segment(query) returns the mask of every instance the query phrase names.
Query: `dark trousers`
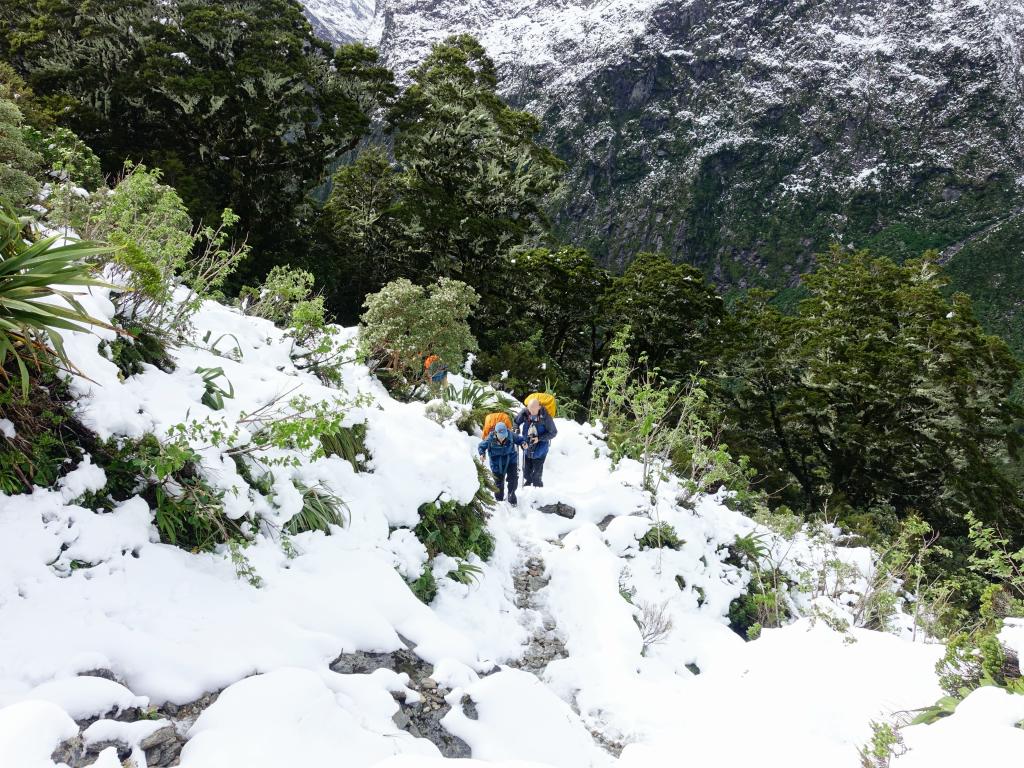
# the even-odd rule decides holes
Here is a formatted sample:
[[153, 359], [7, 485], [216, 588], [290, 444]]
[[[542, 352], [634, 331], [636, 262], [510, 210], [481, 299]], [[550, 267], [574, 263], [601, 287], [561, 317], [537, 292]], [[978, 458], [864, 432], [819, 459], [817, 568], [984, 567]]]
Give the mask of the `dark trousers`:
[[543, 487], [543, 472], [545, 457], [541, 458], [533, 458], [526, 455], [524, 466], [524, 485], [530, 485], [538, 487]]
[[505, 498], [505, 488], [507, 480], [508, 493], [510, 497], [515, 495], [515, 492], [518, 487], [518, 463], [511, 463], [507, 468], [505, 474], [493, 473], [497, 489], [495, 497], [499, 502]]

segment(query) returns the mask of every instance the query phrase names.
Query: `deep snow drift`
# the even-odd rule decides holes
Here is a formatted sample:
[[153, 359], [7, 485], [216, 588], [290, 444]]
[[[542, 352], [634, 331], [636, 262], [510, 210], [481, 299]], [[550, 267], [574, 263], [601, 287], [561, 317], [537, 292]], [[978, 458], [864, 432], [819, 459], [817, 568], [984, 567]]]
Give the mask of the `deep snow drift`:
[[[342, 652], [414, 649], [449, 695], [444, 727], [470, 745], [474, 760], [577, 768], [660, 765], [856, 767], [872, 721], [930, 704], [941, 694], [932, 668], [942, 649], [899, 632], [838, 631], [812, 616], [810, 596], [796, 598], [809, 617], [747, 643], [729, 630], [725, 616], [749, 575], [725, 561], [727, 546], [756, 525], [715, 498], [700, 498], [692, 511], [677, 505], [678, 484], [663, 482], [654, 500], [640, 488], [640, 466], [628, 460], [613, 469], [597, 429], [560, 419], [542, 489], [522, 489], [519, 509], [498, 503], [489, 523], [497, 547], [477, 580], [465, 586], [445, 576], [455, 563], [442, 555], [433, 563], [440, 593], [428, 608], [408, 588], [428, 557], [412, 533], [419, 505], [445, 495], [467, 502], [476, 491], [475, 438], [427, 418], [425, 403], [398, 403], [356, 362], [344, 367], [344, 391], [330, 389], [292, 364], [290, 339], [270, 323], [209, 302], [195, 318], [194, 344], [175, 350], [175, 373], [151, 368], [122, 382], [114, 365], [98, 351], [99, 335], [68, 334], [66, 347], [85, 376], [73, 379], [82, 421], [101, 436], [165, 434], [172, 425], [213, 416], [231, 424], [293, 389], [317, 401], [341, 398], [347, 425], [366, 421], [369, 472], [357, 472], [342, 459], [300, 457], [298, 467], [275, 467], [274, 504], [250, 488], [219, 449], [201, 446], [206, 479], [225, 492], [226, 509], [233, 518], [253, 513], [279, 526], [298, 511], [302, 502], [293, 482], [321, 483], [347, 502], [348, 522], [331, 535], [300, 533], [289, 558], [272, 532], [258, 535], [245, 554], [263, 582], [258, 588], [238, 577], [227, 551], [195, 555], [158, 542], [151, 509], [137, 496], [109, 513], [94, 513], [73, 502], [104, 483], [103, 472], [86, 459], [53, 490], [0, 498], [0, 767], [51, 766], [54, 747], [80, 730], [74, 721], [96, 720], [82, 735], [86, 744], [115, 738], [136, 745], [166, 722], [146, 719], [128, 723], [112, 719], [119, 711], [190, 702], [209, 692], [223, 691], [187, 730], [181, 765], [190, 768], [317, 766], [423, 768], [447, 765], [435, 745], [401, 730], [393, 719], [401, 700], [416, 705], [408, 675], [384, 669], [368, 674], [336, 674], [328, 666]], [[903, 731], [910, 749], [897, 766], [1016, 765], [1024, 747], [1024, 699], [985, 689], [972, 695], [951, 719]], [[549, 626], [566, 649], [540, 676], [506, 666], [521, 657], [535, 632]], [[235, 389], [222, 412], [206, 408], [198, 367], [221, 367]], [[516, 607], [515, 575], [530, 558], [544, 563], [546, 581], [531, 607]], [[646, 603], [672, 619], [667, 638], [645, 650], [634, 615]], [[672, 524], [685, 543], [678, 551], [637, 547], [654, 517]], [[793, 546], [792, 567], [810, 567], [823, 556], [802, 539]], [[573, 520], [541, 514], [535, 507], [559, 500], [577, 508]], [[95, 315], [109, 319], [114, 308], [99, 291], [84, 302]], [[840, 550], [840, 557], [866, 571], [872, 563], [866, 550]], [[101, 751], [98, 766], [118, 766], [115, 749]], [[842, 604], [817, 598], [818, 611], [843, 612]], [[1024, 629], [1010, 627], [1007, 637], [1024, 650]], [[92, 673], [107, 669], [125, 685]], [[605, 745], [625, 745], [618, 758]]]

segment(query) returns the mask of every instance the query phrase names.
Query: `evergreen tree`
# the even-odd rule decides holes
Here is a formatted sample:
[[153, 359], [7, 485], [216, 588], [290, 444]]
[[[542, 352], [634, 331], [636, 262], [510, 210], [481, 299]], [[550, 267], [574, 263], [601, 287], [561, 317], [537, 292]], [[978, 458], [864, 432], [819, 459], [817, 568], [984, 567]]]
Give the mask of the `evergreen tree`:
[[601, 311], [601, 300], [610, 281], [608, 273], [583, 249], [567, 246], [554, 251], [544, 248], [533, 249], [510, 256], [507, 272], [500, 291], [486, 297], [480, 312], [482, 352], [476, 371], [487, 378], [509, 370], [509, 378], [517, 389], [535, 389], [551, 383], [562, 393], [586, 402], [596, 362], [605, 341], [604, 321]]
[[410, 73], [411, 85], [397, 98], [388, 115], [388, 125], [395, 134], [394, 154], [402, 175], [402, 192], [398, 211], [413, 251], [428, 253], [430, 274], [459, 277], [472, 283], [483, 295], [491, 291], [497, 256], [545, 232], [547, 222], [544, 213], [545, 199], [557, 189], [564, 164], [535, 140], [541, 127], [535, 116], [511, 109], [498, 95], [494, 65], [477, 41], [464, 34], [436, 45], [426, 59]]
[[376, 64], [375, 54], [362, 46], [335, 52], [316, 38], [295, 0], [238, 0], [230, 3], [196, 0], [168, 4], [152, 0], [92, 0], [85, 4], [63, 0], [1, 1], [5, 23], [0, 36], [0, 46], [56, 115], [98, 152], [108, 173], [117, 170], [126, 158], [161, 168], [196, 217], [211, 221], [227, 206], [242, 216], [242, 225], [263, 251], [284, 249], [294, 243], [299, 207], [335, 158], [354, 147], [369, 124], [368, 105], [390, 86], [390, 75]]
[[712, 350], [712, 339], [724, 314], [724, 302], [701, 272], [691, 265], [673, 263], [666, 255], [657, 253], [641, 253], [609, 287], [605, 302], [605, 314], [613, 328], [632, 327], [634, 353], [646, 355], [649, 366], [661, 369], [668, 377], [683, 378], [695, 371]]
[[733, 442], [757, 456], [758, 464], [777, 480], [791, 478], [806, 509], [843, 514], [869, 513], [879, 525], [888, 513], [898, 518], [918, 513], [943, 533], [964, 534], [964, 515], [971, 510], [989, 522], [1008, 523], [1017, 531], [1024, 520], [1021, 492], [1010, 475], [1021, 440], [1021, 409], [1009, 398], [1021, 369], [1002, 339], [984, 334], [965, 295], [943, 296], [944, 277], [932, 254], [900, 265], [864, 252], [848, 255], [834, 248], [819, 270], [803, 280], [809, 294], [792, 318], [764, 306], [760, 296], [742, 308], [735, 329], [739, 332], [728, 387], [732, 400]]

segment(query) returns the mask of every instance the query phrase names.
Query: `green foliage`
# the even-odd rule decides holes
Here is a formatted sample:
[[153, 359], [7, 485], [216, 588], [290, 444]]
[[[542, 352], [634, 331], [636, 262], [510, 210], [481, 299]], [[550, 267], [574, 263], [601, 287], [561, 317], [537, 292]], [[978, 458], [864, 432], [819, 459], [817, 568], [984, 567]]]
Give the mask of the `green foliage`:
[[338, 427], [332, 430], [326, 431], [320, 435], [320, 441], [323, 452], [328, 456], [338, 456], [350, 463], [356, 472], [366, 471], [369, 458], [369, 452], [366, 446], [367, 423], [356, 423], [351, 427]]
[[95, 0], [85, 5], [71, 0], [30, 0], [12, 7], [0, 36], [0, 53], [26, 78], [49, 109], [96, 150], [107, 170], [117, 169], [126, 156], [164, 169], [197, 220], [213, 221], [225, 207], [237, 211], [259, 252], [264, 265], [296, 238], [296, 222], [307, 195], [337, 158], [354, 147], [369, 125], [369, 114], [391, 87], [391, 75], [377, 64], [375, 52], [362, 46], [344, 46], [336, 51], [316, 38], [298, 3], [291, 0], [241, 0], [232, 3], [192, 0], [168, 5], [157, 0]]
[[314, 282], [314, 277], [310, 272], [290, 266], [274, 266], [267, 275], [260, 287], [245, 287], [240, 294], [242, 309], [246, 314], [267, 319], [279, 325], [285, 324], [291, 316], [296, 306], [310, 297]]
[[400, 277], [423, 283], [441, 277], [457, 278], [470, 284], [482, 295], [498, 294], [506, 273], [500, 255], [543, 234], [547, 224], [545, 213], [548, 196], [557, 189], [564, 164], [537, 142], [541, 124], [533, 115], [511, 109], [498, 95], [494, 65], [478, 42], [464, 34], [436, 44], [423, 62], [409, 73], [410, 85], [398, 96], [387, 113], [387, 128], [393, 135], [394, 162], [381, 151], [363, 152], [354, 164], [339, 169], [327, 207], [328, 225], [342, 264], [341, 273], [326, 281], [333, 309], [343, 313], [343, 300], [352, 302]]
[[461, 584], [467, 585], [479, 581], [480, 576], [483, 572], [481, 567], [470, 563], [465, 560], [460, 560], [456, 569], [448, 572], [447, 577]]
[[496, 69], [480, 44], [466, 34], [437, 43], [423, 62], [409, 73], [411, 85], [397, 98], [388, 115], [389, 126], [397, 133], [394, 149], [397, 162], [404, 170], [403, 215], [420, 229], [420, 241], [432, 260], [432, 274], [463, 278], [484, 293], [495, 256], [541, 231], [545, 223], [544, 198], [555, 190], [564, 166], [550, 151], [535, 142], [541, 125], [531, 114], [510, 109], [497, 94]]
[[256, 570], [251, 564], [246, 557], [244, 551], [250, 544], [248, 540], [240, 538], [232, 538], [227, 542], [228, 546], [229, 555], [236, 572], [237, 577], [246, 581], [254, 588], [260, 588], [263, 584], [262, 579]]
[[24, 397], [13, 387], [0, 392], [0, 414], [13, 425], [13, 437], [0, 432], [0, 492], [10, 494], [30, 492], [33, 486], [51, 487], [64, 472], [72, 467], [81, 457], [79, 427], [70, 408], [72, 398], [67, 386], [51, 366], [46, 366], [32, 379], [28, 396]]
[[429, 605], [437, 595], [438, 587], [429, 563], [428, 563], [419, 577], [414, 581], [410, 583], [410, 588], [415, 596], [423, 603]]
[[[229, 399], [234, 398], [234, 387], [227, 378], [222, 367], [197, 367], [196, 372], [202, 377], [204, 384], [204, 393], [202, 403], [213, 410], [223, 410], [225, 397]], [[217, 380], [223, 378], [229, 388], [225, 390]]]
[[460, 429], [471, 435], [475, 435], [483, 426], [488, 414], [495, 412], [504, 412], [514, 417], [513, 409], [515, 401], [499, 392], [476, 381], [469, 381], [460, 390], [450, 383], [442, 394], [445, 401], [465, 406], [456, 423]]
[[70, 193], [70, 187], [75, 186], [93, 190], [102, 186], [103, 182], [99, 158], [76, 134], [66, 128], [58, 127], [46, 132], [31, 128], [25, 130], [26, 142], [41, 156], [43, 167], [56, 183], [67, 186], [63, 193]]
[[[730, 628], [742, 637], [751, 639], [752, 627], [779, 627], [792, 617], [786, 592], [791, 585], [789, 579], [781, 572], [782, 558], [777, 558], [765, 542], [767, 537], [763, 534], [750, 533], [736, 538], [730, 547], [727, 562], [737, 567], [746, 568], [750, 573], [750, 579], [745, 592], [730, 604], [728, 614]], [[761, 630], [754, 630], [754, 637], [759, 636]]]
[[43, 163], [42, 157], [27, 139], [20, 111], [13, 101], [0, 94], [0, 195], [19, 207], [27, 205], [35, 198], [39, 191], [39, 185], [36, 179]]
[[133, 165], [128, 163], [124, 174], [110, 193], [101, 197], [95, 213], [91, 216], [89, 233], [96, 238], [134, 244], [143, 255], [151, 260], [161, 275], [172, 276], [183, 269], [193, 247], [192, 222], [187, 209], [175, 189], [160, 182], [163, 174], [159, 169], [150, 170], [145, 165]]
[[739, 305], [729, 336], [735, 344], [721, 383], [729, 414], [728, 442], [750, 455], [761, 476], [771, 487], [785, 489], [777, 500], [816, 514], [826, 507], [841, 519], [852, 510], [892, 509], [897, 519], [917, 513], [943, 535], [965, 535], [965, 511], [974, 509], [985, 521], [1011, 523], [1017, 530], [1023, 517], [1020, 490], [1010, 471], [1020, 440], [1021, 409], [1010, 401], [1021, 368], [1002, 341], [983, 333], [965, 296], [943, 297], [943, 277], [932, 255], [900, 265], [864, 252], [848, 254], [836, 250], [823, 258], [820, 271], [803, 279], [808, 292], [794, 316], [784, 316], [757, 293]]
[[[25, 220], [20, 219], [9, 205], [0, 201], [0, 373], [8, 388], [17, 378], [23, 396], [27, 396], [30, 380], [29, 363], [37, 369], [52, 357], [64, 368], [72, 366], [64, 350], [60, 331], [88, 332], [89, 326], [111, 327], [90, 316], [76, 297], [76, 288], [101, 287], [106, 285], [93, 277], [82, 259], [106, 253], [106, 248], [79, 241], [56, 245], [58, 238], [54, 236], [33, 242]], [[8, 367], [17, 369], [13, 375]]]
[[613, 281], [607, 293], [604, 311], [610, 325], [616, 329], [629, 328], [632, 336], [634, 360], [644, 356], [648, 364], [672, 376], [688, 375], [695, 372], [710, 349], [719, 323], [724, 314], [724, 303], [699, 270], [687, 264], [674, 264], [665, 254], [642, 253], [637, 255], [624, 273]]
[[672, 525], [666, 522], [656, 522], [639, 540], [640, 549], [666, 548], [677, 550], [686, 543], [680, 538]]
[[[108, 240], [118, 247], [112, 254], [111, 268], [122, 288], [115, 297], [118, 314], [136, 323], [144, 322], [152, 333], [169, 337], [186, 335], [191, 319], [204, 300], [222, 298], [220, 289], [249, 253], [248, 246], [234, 243], [231, 234], [239, 219], [229, 208], [221, 212], [219, 226], [193, 228], [189, 214], [177, 192], [161, 182], [162, 172], [128, 164], [126, 173], [109, 194], [101, 190], [94, 198], [93, 209], [83, 230], [95, 237]], [[174, 289], [179, 280], [189, 288], [187, 295], [177, 302], [171, 302]]]
[[201, 457], [178, 435], [161, 442], [150, 434], [141, 440], [114, 442], [100, 446], [94, 457], [107, 473], [107, 486], [94, 496], [92, 502], [99, 508], [105, 508], [111, 501], [120, 501], [138, 492], [155, 511], [155, 522], [162, 541], [190, 551], [212, 551], [216, 546], [242, 536], [241, 521], [231, 520], [224, 515], [222, 492], [213, 488], [201, 477]]
[[477, 344], [469, 329], [467, 319], [480, 299], [475, 291], [463, 282], [442, 278], [425, 289], [404, 279], [396, 280], [366, 299], [360, 334], [360, 351], [379, 368], [391, 372], [407, 383], [422, 379], [424, 359], [430, 355], [437, 355], [450, 365], [461, 361], [466, 353], [477, 349]]
[[897, 729], [890, 724], [871, 721], [872, 738], [868, 745], [859, 749], [860, 760], [862, 768], [889, 768], [892, 758], [903, 754], [907, 751], [902, 738]]
[[541, 248], [514, 253], [492, 267], [505, 273], [498, 290], [482, 296], [482, 307], [473, 320], [482, 350], [474, 366], [478, 376], [489, 379], [504, 375], [503, 384], [513, 391], [528, 392], [546, 388], [545, 381], [556, 384], [561, 393], [563, 402], [570, 398], [587, 400], [592, 377], [605, 341], [605, 317], [601, 311], [602, 301], [610, 281], [609, 274], [597, 265], [589, 253], [580, 248], [563, 247], [555, 251]]
[[421, 505], [419, 509], [420, 521], [414, 529], [417, 538], [425, 545], [430, 556], [443, 553], [453, 557], [467, 559], [471, 553], [477, 555], [483, 560], [489, 559], [494, 549], [494, 538], [486, 531], [486, 522], [489, 515], [489, 509], [494, 503], [488, 472], [478, 465], [477, 469], [480, 482], [479, 488], [471, 503], [463, 504], [453, 499], [436, 501]]
[[320, 531], [330, 536], [332, 526], [343, 527], [347, 524], [346, 516], [347, 506], [338, 496], [332, 493], [322, 484], [308, 487], [297, 483], [297, 488], [302, 494], [302, 510], [290, 518], [284, 527], [285, 532], [293, 536], [306, 531]]
[[147, 364], [168, 372], [175, 370], [175, 364], [168, 352], [165, 338], [147, 326], [126, 323], [124, 329], [127, 335], [120, 336], [110, 342], [101, 342], [101, 348], [118, 368], [124, 378], [143, 373]]
[[609, 357], [595, 379], [591, 417], [603, 425], [613, 461], [628, 457], [641, 461], [643, 465], [642, 477], [645, 488], [653, 490], [660, 471], [656, 465], [664, 456], [668, 446], [666, 439], [672, 432], [670, 413], [677, 402], [677, 387], [668, 382], [656, 371], [646, 367], [646, 357], [642, 354], [636, 364], [632, 362], [628, 344], [632, 330], [627, 326], [618, 332], [611, 344]]

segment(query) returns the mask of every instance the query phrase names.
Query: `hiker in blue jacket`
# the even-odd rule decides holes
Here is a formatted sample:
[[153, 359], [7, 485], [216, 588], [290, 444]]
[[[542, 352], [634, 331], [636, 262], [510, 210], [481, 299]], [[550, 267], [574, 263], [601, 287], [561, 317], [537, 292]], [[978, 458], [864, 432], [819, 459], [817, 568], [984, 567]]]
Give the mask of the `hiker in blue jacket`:
[[526, 402], [526, 406], [515, 418], [515, 425], [520, 428], [523, 436], [526, 440], [527, 446], [524, 462], [524, 486], [543, 487], [543, 473], [544, 461], [548, 452], [551, 439], [557, 435], [555, 421], [537, 398], [532, 398]]
[[526, 444], [526, 439], [516, 433], [511, 433], [505, 423], [499, 422], [489, 436], [478, 445], [478, 452], [481, 457], [488, 452], [490, 467], [497, 485], [496, 500], [504, 500], [506, 480], [508, 488], [508, 502], [513, 505], [517, 504], [516, 491], [518, 484], [518, 446]]

